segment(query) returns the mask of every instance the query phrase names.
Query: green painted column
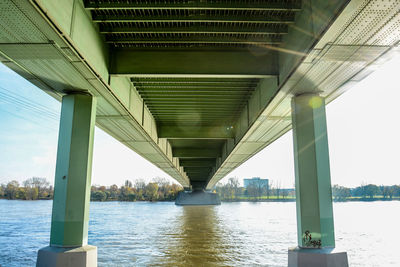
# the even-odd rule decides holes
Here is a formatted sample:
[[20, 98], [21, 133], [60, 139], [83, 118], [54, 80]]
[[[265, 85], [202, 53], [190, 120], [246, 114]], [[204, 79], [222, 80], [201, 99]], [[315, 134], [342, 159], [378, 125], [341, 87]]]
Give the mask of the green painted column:
[[89, 95], [79, 94], [71, 94], [63, 97], [59, 133], [53, 205], [51, 231], [50, 246], [63, 247], [75, 247], [87, 245], [89, 206], [90, 197], [92, 157], [96, 107], [96, 99]]
[[293, 97], [292, 102], [292, 119], [294, 146], [295, 172], [296, 200], [298, 236], [298, 243], [299, 247], [335, 247], [332, 199], [327, 132], [325, 106], [325, 102], [323, 98], [316, 94], [304, 94]]

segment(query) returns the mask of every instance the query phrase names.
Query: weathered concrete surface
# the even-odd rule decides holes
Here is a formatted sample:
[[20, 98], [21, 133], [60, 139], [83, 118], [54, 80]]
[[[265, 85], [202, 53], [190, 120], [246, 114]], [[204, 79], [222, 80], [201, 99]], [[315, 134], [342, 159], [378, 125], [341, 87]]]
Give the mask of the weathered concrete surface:
[[303, 248], [293, 247], [295, 248], [289, 248], [288, 253], [288, 267], [349, 267], [348, 262], [347, 253], [333, 248], [323, 248], [319, 249]]
[[182, 205], [180, 206], [189, 205], [220, 205], [221, 203], [219, 196], [215, 193], [213, 193], [202, 191], [195, 191], [191, 192], [181, 192], [179, 193], [175, 203], [177, 205]]
[[97, 267], [97, 247], [89, 245], [84, 245], [86, 246], [71, 248], [54, 247], [48, 246], [43, 248], [38, 251], [38, 254], [36, 267]]

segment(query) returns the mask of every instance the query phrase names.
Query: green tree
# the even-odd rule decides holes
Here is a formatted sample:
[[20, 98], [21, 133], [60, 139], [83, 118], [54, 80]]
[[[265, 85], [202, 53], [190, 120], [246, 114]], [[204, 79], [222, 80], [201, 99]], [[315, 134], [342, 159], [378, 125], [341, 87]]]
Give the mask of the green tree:
[[129, 193], [127, 197], [128, 197], [128, 201], [136, 201], [136, 194], [132, 192], [130, 193]]
[[50, 184], [46, 179], [47, 178], [37, 177], [33, 177], [24, 181], [24, 186], [27, 187], [26, 185], [33, 188], [37, 188], [38, 192], [38, 198], [48, 198], [49, 194], [50, 194], [48, 189]]
[[383, 186], [383, 184], [380, 188], [380, 190], [382, 194], [383, 198], [387, 198], [387, 197], [391, 199], [392, 199], [394, 192], [394, 186]]
[[0, 198], [3, 198], [5, 193], [5, 187], [7, 187], [3, 184], [1, 184], [0, 187]]
[[400, 187], [399, 185], [395, 185], [391, 187], [393, 187], [393, 196], [400, 197]]
[[111, 185], [109, 189], [110, 194], [109, 198], [111, 198], [113, 200], [117, 200], [119, 197], [120, 192], [118, 186], [114, 184], [115, 185]]
[[17, 199], [26, 200], [26, 192], [24, 187], [18, 187], [17, 191], [16, 192], [15, 198]]
[[380, 191], [378, 186], [377, 185], [369, 184], [365, 186], [365, 194], [369, 196], [371, 198], [375, 198], [373, 197], [379, 193], [379, 191]]
[[335, 200], [339, 200], [342, 201], [346, 199], [351, 196], [351, 194], [350, 189], [342, 186], [336, 185], [335, 184], [332, 188], [332, 195]]
[[146, 183], [141, 179], [137, 179], [136, 181], [135, 179], [134, 187], [136, 190], [136, 199], [139, 200], [144, 200], [144, 193], [146, 185]]
[[153, 182], [157, 184], [158, 186], [158, 200], [164, 200], [167, 198], [169, 190], [170, 190], [170, 182], [165, 178], [159, 177], [157, 177], [153, 179]]
[[148, 183], [148, 184], [145, 188], [145, 195], [147, 199], [147, 200], [152, 201], [157, 201], [158, 199], [158, 184], [156, 183]]
[[14, 180], [11, 180], [6, 186], [5, 193], [5, 197], [8, 199], [16, 199], [17, 189], [18, 191], [19, 185], [18, 181]]
[[107, 198], [107, 196], [105, 192], [99, 191], [93, 191], [95, 192], [91, 192], [91, 200], [94, 201], [105, 201]]
[[174, 184], [170, 185], [169, 190], [166, 197], [166, 200], [175, 200], [179, 192], [183, 190], [183, 189], [180, 185], [173, 183]]
[[35, 188], [29, 187], [25, 187], [25, 197], [26, 195], [25, 199], [28, 200], [37, 200], [39, 195], [38, 190], [38, 188], [34, 187]]
[[25, 180], [23, 183], [25, 190], [25, 199], [28, 200], [37, 200], [39, 196], [39, 190], [32, 181], [32, 178]]
[[120, 189], [120, 193], [118, 199], [121, 201], [130, 201], [130, 196], [133, 192], [133, 188], [126, 186], [122, 186]]

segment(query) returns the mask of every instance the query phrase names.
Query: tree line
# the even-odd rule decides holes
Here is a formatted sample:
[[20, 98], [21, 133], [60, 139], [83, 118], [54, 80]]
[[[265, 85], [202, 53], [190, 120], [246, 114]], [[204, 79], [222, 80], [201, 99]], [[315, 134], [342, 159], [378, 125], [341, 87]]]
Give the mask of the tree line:
[[29, 200], [48, 199], [53, 199], [53, 188], [50, 184], [45, 178], [37, 177], [33, 177], [28, 179], [27, 179], [20, 184], [18, 181], [14, 180], [0, 186], [0, 198], [11, 199]]
[[119, 187], [115, 184], [111, 186], [107, 187], [103, 186], [91, 186], [91, 200], [94, 201], [171, 201], [175, 200], [179, 192], [184, 189], [179, 185], [174, 183], [171, 184], [167, 179], [158, 177], [153, 179], [153, 181], [146, 184], [144, 180], [141, 179], [134, 181], [134, 183], [128, 180], [125, 181], [124, 185]]
[[218, 195], [222, 201], [232, 201], [249, 200], [258, 201], [264, 199], [294, 199], [294, 189], [286, 189], [282, 188], [280, 181], [273, 181], [268, 184], [259, 183], [257, 182], [251, 183], [246, 187], [240, 186], [239, 179], [234, 177], [228, 179], [227, 183], [217, 183], [215, 190]]
[[386, 186], [382, 185], [380, 186], [373, 184], [363, 184], [359, 186], [354, 188], [343, 187], [345, 186], [334, 185], [332, 188], [332, 195], [334, 200], [341, 201], [352, 199], [357, 199], [370, 200], [378, 198], [387, 199], [400, 198], [400, 185], [396, 185]]
[[[103, 186], [95, 185], [91, 186], [91, 201], [174, 201], [179, 193], [183, 188], [179, 185], [174, 183], [170, 183], [167, 179], [158, 177], [147, 183], [144, 180], [140, 179], [134, 181], [126, 180], [123, 186], [112, 185], [110, 186]], [[282, 188], [280, 182], [273, 182], [268, 185], [256, 184], [249, 184], [246, 188], [240, 185], [238, 178], [229, 178], [226, 184], [220, 183], [217, 184], [214, 191], [219, 195], [222, 201], [232, 201], [251, 200], [256, 201], [268, 199], [295, 199], [295, 190]], [[34, 200], [53, 198], [53, 187], [45, 178], [37, 177], [32, 177], [20, 183], [14, 180], [0, 186], [0, 198], [7, 199]], [[371, 184], [363, 184], [354, 188], [350, 188], [338, 185], [333, 185], [332, 190], [332, 198], [337, 201], [356, 200], [364, 200], [383, 199], [387, 200], [396, 199], [400, 199], [400, 185], [382, 186]]]
[[[290, 199], [295, 199], [295, 190], [292, 188], [282, 188], [280, 182], [275, 181], [268, 185], [264, 185], [259, 183], [249, 184], [246, 188], [241, 186], [240, 185], [238, 178], [229, 178], [226, 184], [218, 183], [215, 189], [222, 201], [232, 201], [251, 200], [255, 201], [273, 199], [277, 200]], [[337, 201], [358, 200], [370, 200], [379, 199], [390, 200], [395, 198], [400, 200], [400, 185], [382, 186], [371, 184], [363, 184], [354, 188], [350, 188], [338, 185], [332, 185], [332, 198]]]
[[[91, 191], [90, 195], [91, 201], [171, 201], [175, 200], [179, 192], [184, 189], [179, 185], [174, 183], [171, 184], [167, 179], [158, 177], [147, 183], [145, 181], [140, 179], [133, 182], [128, 180], [121, 186], [114, 185], [108, 186], [103, 186], [95, 185], [91, 186]], [[27, 200], [52, 199], [54, 193], [53, 186], [44, 178], [34, 177], [26, 180], [20, 184], [18, 181], [14, 180], [0, 186], [0, 198], [14, 200], [12, 199]]]

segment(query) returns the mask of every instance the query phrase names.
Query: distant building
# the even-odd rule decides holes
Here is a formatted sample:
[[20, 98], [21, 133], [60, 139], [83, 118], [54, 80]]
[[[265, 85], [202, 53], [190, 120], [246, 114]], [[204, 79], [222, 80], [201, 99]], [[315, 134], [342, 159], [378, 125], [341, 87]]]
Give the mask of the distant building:
[[259, 177], [255, 177], [251, 178], [247, 178], [243, 179], [244, 187], [246, 188], [250, 185], [254, 185], [258, 187], [259, 188], [264, 188], [269, 189], [269, 179], [262, 179]]

